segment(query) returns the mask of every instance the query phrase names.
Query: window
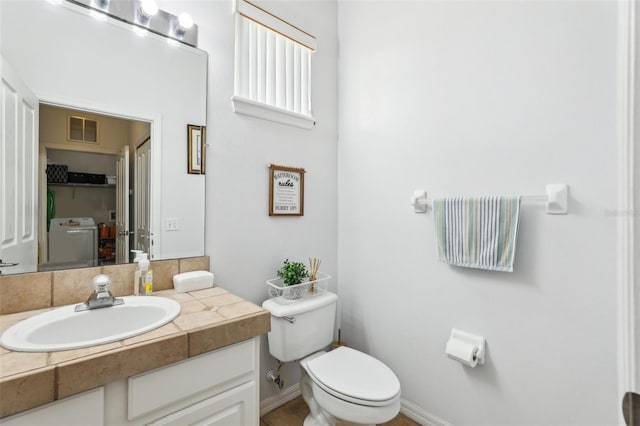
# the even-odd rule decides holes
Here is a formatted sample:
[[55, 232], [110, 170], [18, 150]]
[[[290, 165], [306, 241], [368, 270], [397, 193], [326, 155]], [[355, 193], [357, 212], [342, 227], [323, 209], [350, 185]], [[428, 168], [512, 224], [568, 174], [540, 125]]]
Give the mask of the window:
[[99, 121], [76, 116], [68, 116], [68, 140], [78, 142], [84, 142], [97, 143], [98, 133], [98, 122]]
[[311, 102], [311, 65], [312, 55], [316, 48], [316, 41], [314, 37], [252, 4], [244, 0], [236, 0], [236, 40], [234, 94], [231, 101], [236, 112], [309, 129], [315, 124]]

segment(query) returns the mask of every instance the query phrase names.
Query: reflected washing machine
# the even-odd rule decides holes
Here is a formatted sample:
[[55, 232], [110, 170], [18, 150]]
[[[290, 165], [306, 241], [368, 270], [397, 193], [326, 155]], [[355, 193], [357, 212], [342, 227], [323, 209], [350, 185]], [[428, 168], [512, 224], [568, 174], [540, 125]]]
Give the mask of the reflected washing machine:
[[51, 218], [48, 243], [49, 251], [49, 266], [79, 267], [94, 266], [98, 266], [98, 233], [97, 226], [93, 218], [87, 217], [80, 218]]

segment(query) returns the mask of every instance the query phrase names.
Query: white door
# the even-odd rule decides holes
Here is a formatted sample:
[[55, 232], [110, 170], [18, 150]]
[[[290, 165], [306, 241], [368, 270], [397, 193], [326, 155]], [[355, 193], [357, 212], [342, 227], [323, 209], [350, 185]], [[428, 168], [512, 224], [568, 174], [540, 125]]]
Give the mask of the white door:
[[116, 163], [116, 264], [128, 263], [129, 259], [129, 146], [124, 146], [121, 150]]
[[150, 164], [151, 156], [150, 139], [147, 139], [145, 142], [136, 148], [134, 167], [134, 194], [135, 206], [134, 210], [135, 224], [134, 245], [136, 249], [150, 254], [151, 259], [151, 246], [150, 207]]
[[37, 215], [38, 209], [37, 182], [38, 146], [38, 99], [22, 82], [6, 62], [2, 58], [0, 72], [2, 81], [0, 99], [1, 138], [0, 155], [0, 273], [13, 273], [32, 272], [37, 270]]

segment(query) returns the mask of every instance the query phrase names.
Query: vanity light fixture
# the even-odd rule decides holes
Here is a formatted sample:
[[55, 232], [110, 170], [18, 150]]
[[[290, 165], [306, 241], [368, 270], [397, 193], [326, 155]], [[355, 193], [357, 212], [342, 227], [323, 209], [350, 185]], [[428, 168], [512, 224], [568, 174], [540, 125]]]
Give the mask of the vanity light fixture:
[[103, 12], [107, 12], [109, 8], [110, 2], [110, 0], [92, 0], [92, 7], [99, 10]]
[[188, 13], [182, 12], [178, 17], [178, 26], [184, 31], [185, 31], [193, 27], [194, 22], [192, 17]]
[[191, 29], [194, 25], [193, 18], [188, 13], [182, 12], [173, 22], [174, 31], [173, 31], [176, 38], [182, 39], [187, 31]]
[[153, 0], [142, 0], [140, 5], [140, 9], [141, 14], [148, 18], [150, 18], [154, 16], [158, 13], [158, 7], [157, 3]]
[[113, 18], [134, 25], [138, 34], [154, 33], [193, 47], [197, 47], [198, 28], [191, 16], [185, 13], [176, 16], [159, 9], [156, 0], [66, 0], [70, 3], [84, 7], [91, 11], [91, 15], [101, 19]]
[[157, 15], [159, 10], [157, 4], [154, 0], [141, 0], [139, 6], [136, 10], [135, 17], [136, 24], [142, 27], [148, 27], [150, 23], [151, 18]]

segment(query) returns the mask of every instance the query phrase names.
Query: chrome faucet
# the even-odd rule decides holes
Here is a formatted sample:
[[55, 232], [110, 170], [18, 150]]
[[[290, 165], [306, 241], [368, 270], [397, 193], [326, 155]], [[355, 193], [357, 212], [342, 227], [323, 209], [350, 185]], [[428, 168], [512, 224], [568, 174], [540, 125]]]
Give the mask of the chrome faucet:
[[85, 303], [75, 305], [75, 312], [90, 310], [120, 305], [124, 303], [123, 299], [114, 297], [112, 293], [108, 290], [111, 283], [111, 278], [107, 275], [101, 274], [94, 277], [92, 281], [94, 290]]

